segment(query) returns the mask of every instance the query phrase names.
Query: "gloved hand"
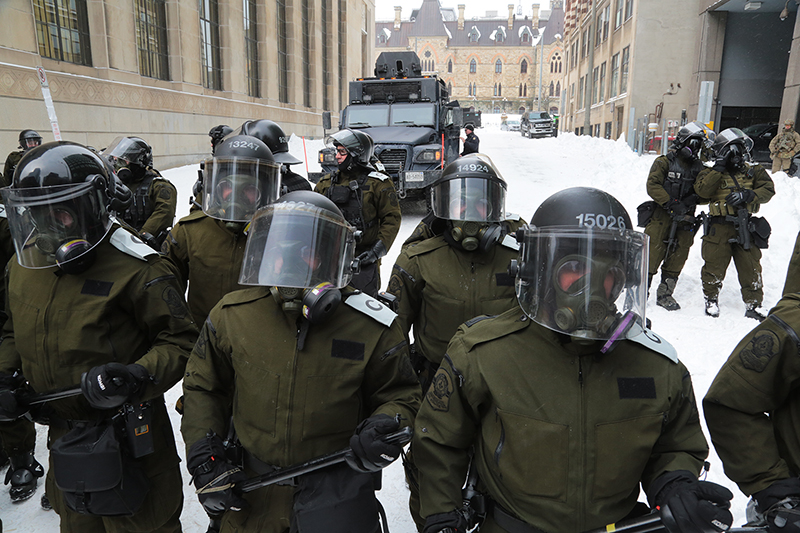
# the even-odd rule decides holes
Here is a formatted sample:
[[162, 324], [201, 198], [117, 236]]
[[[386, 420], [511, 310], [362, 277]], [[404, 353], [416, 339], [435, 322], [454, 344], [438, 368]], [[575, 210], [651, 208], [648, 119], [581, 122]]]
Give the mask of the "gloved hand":
[[20, 400], [17, 391], [25, 385], [25, 379], [20, 375], [13, 375], [4, 373], [0, 373], [0, 421], [9, 421], [16, 420], [27, 412], [29, 406]]
[[156, 237], [150, 233], [142, 231], [139, 235], [143, 242], [152, 248], [157, 251], [159, 250], [157, 242]]
[[691, 207], [685, 203], [676, 199], [672, 199], [667, 205], [668, 212], [671, 217], [682, 217], [686, 215], [689, 211]]
[[247, 478], [243, 471], [227, 459], [221, 438], [211, 430], [206, 436], [192, 444], [187, 453], [187, 467], [197, 491], [199, 501], [209, 515], [218, 515], [228, 510], [237, 511], [247, 507], [248, 503], [232, 485]]
[[91, 406], [100, 409], [118, 407], [140, 392], [144, 385], [150, 378], [148, 371], [143, 366], [136, 364], [125, 365], [118, 363], [110, 363], [94, 367], [81, 376], [81, 390]]
[[713, 167], [713, 169], [719, 172], [726, 172], [728, 168], [733, 155], [731, 151], [727, 151], [724, 155], [720, 156], [716, 156]]
[[800, 478], [795, 477], [777, 481], [767, 488], [755, 493], [753, 497], [757, 503], [758, 511], [766, 516], [769, 533], [800, 533]]
[[755, 199], [755, 192], [749, 189], [745, 189], [740, 191], [734, 191], [727, 195], [725, 199], [726, 203], [735, 207], [739, 207], [744, 206], [751, 202]]
[[733, 494], [727, 488], [711, 482], [699, 481], [688, 471], [681, 470], [666, 473], [656, 479], [648, 492], [648, 500], [656, 505], [660, 512], [663, 524], [668, 533], [716, 533], [728, 530], [734, 519], [729, 509]]
[[371, 249], [360, 254], [357, 258], [360, 262], [361, 266], [366, 266], [377, 262], [381, 258], [386, 255], [387, 251], [382, 241], [378, 240], [372, 245]]
[[450, 512], [431, 515], [426, 518], [423, 533], [463, 533], [467, 531], [467, 523], [461, 512], [455, 510]]
[[402, 449], [400, 445], [387, 443], [382, 440], [384, 436], [398, 430], [400, 426], [399, 420], [384, 414], [378, 414], [363, 420], [357, 427], [354, 434], [350, 439], [351, 453], [347, 453], [346, 460], [351, 468], [359, 472], [366, 473], [378, 471], [389, 465], [401, 455]]

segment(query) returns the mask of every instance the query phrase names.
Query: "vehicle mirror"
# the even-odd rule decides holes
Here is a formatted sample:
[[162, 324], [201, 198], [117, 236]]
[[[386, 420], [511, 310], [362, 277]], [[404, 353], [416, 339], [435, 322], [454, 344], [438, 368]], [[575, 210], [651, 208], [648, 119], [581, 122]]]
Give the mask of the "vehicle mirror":
[[331, 113], [328, 111], [326, 111], [322, 113], [322, 125], [324, 130], [330, 130], [331, 128]]

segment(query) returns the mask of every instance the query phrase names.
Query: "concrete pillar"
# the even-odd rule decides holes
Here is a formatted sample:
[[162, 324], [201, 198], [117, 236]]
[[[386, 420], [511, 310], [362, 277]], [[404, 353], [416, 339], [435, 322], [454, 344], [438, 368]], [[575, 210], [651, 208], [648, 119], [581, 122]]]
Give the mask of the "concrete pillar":
[[401, 16], [402, 6], [395, 6], [394, 8], [395, 12], [394, 25], [394, 29], [395, 31], [400, 30], [401, 26]]
[[459, 4], [458, 7], [458, 30], [464, 30], [464, 19], [465, 5], [463, 4]]
[[787, 70], [784, 93], [782, 100], [780, 119], [780, 125], [787, 119], [793, 119], [797, 123], [800, 116], [800, 82], [800, 59], [800, 10], [795, 12], [795, 22], [791, 48], [790, 49], [790, 58]]
[[532, 5], [532, 13], [531, 24], [532, 28], [538, 28], [539, 18], [539, 14], [540, 4], [537, 3]]
[[514, 18], [514, 4], [509, 4], [508, 7], [508, 28], [509, 30], [513, 30]]

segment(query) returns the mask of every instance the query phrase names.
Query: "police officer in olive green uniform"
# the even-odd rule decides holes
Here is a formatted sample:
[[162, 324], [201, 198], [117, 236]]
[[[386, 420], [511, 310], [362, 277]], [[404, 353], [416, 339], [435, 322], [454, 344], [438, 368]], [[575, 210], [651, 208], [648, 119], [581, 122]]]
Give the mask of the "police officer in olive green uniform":
[[180, 220], [170, 232], [162, 247], [162, 251], [177, 266], [182, 284], [188, 283], [188, 304], [195, 322], [202, 325], [212, 307], [226, 294], [246, 287], [238, 283], [247, 238], [245, 227], [257, 209], [277, 199], [280, 185], [279, 167], [266, 144], [254, 137], [241, 135], [229, 137], [216, 147], [215, 155], [204, 163], [202, 191], [201, 195], [202, 210], [196, 210]]
[[708, 452], [688, 372], [669, 344], [654, 333], [643, 329], [646, 300], [646, 236], [632, 230], [628, 214], [617, 200], [598, 189], [576, 188], [555, 193], [540, 206], [521, 238], [517, 277], [519, 306], [496, 317], [487, 317], [462, 325], [450, 343], [442, 363], [424, 399], [415, 424], [413, 447], [420, 474], [422, 513], [426, 518], [424, 533], [466, 531], [462, 505], [462, 492], [472, 449], [472, 467], [477, 473], [476, 489], [485, 496], [489, 507], [481, 533], [526, 532], [572, 533], [595, 528], [641, 513], [636, 501], [642, 484], [652, 507], [659, 506], [663, 523], [669, 533], [720, 531], [730, 525], [733, 516], [726, 509], [732, 494], [724, 487], [696, 480]]
[[800, 134], [794, 130], [795, 121], [791, 119], [787, 119], [784, 123], [784, 128], [771, 141], [769, 145], [770, 155], [773, 161], [772, 170], [773, 174], [780, 171], [788, 171], [794, 157], [800, 150]]
[[775, 194], [774, 184], [764, 167], [747, 162], [753, 141], [737, 128], [728, 128], [715, 137], [713, 148], [716, 158], [713, 168], [707, 168], [699, 174], [695, 183], [695, 191], [700, 197], [709, 199], [708, 228], [703, 237], [702, 256], [705, 262], [701, 271], [701, 276], [706, 303], [705, 308], [706, 316], [719, 317], [718, 296], [730, 262], [732, 258], [738, 274], [742, 297], [746, 307], [745, 316], [762, 321], [765, 315], [760, 308], [763, 298], [763, 284], [760, 260], [762, 254], [754, 237], [746, 248], [740, 237], [735, 220], [739, 211], [744, 208], [750, 216], [758, 212], [761, 204], [768, 202]]
[[744, 337], [716, 376], [703, 401], [704, 413], [713, 444], [724, 466], [725, 473], [747, 495], [754, 498], [748, 506], [748, 522], [755, 525], [767, 525], [770, 533], [800, 533], [800, 421], [800, 358], [798, 354], [800, 323], [800, 293], [786, 294], [770, 312], [768, 318]]
[[27, 129], [21, 131], [19, 135], [19, 146], [20, 150], [9, 153], [4, 166], [2, 186], [9, 186], [12, 182], [14, 170], [21, 159], [25, 152], [37, 146], [41, 145], [42, 141], [42, 137], [34, 130]]
[[[188, 364], [184, 382], [185, 408], [181, 430], [187, 446], [187, 464], [205, 510], [214, 514], [225, 510], [221, 531], [284, 533], [293, 527], [303, 531], [370, 533], [379, 531], [373, 474], [400, 456], [401, 447], [381, 441], [381, 436], [413, 423], [420, 399], [419, 386], [408, 359], [408, 346], [393, 313], [367, 295], [348, 288], [356, 236], [335, 205], [324, 196], [308, 191], [295, 191], [257, 212], [252, 222], [240, 282], [254, 287], [228, 294], [211, 310]], [[343, 449], [349, 444], [352, 449], [347, 465], [334, 466], [280, 485], [273, 485], [242, 494], [228, 484], [282, 467], [286, 467]], [[245, 457], [242, 469], [225, 458], [221, 436], [227, 435], [231, 418]]]
[[331, 135], [331, 142], [336, 151], [335, 155], [338, 165], [338, 170], [322, 177], [315, 187], [316, 191], [330, 198], [340, 209], [348, 222], [364, 233], [355, 251], [360, 263], [360, 271], [353, 279], [350, 285], [375, 297], [380, 289], [380, 259], [387, 253], [398, 233], [401, 222], [401, 212], [399, 202], [391, 179], [386, 174], [376, 171], [370, 162], [374, 149], [373, 139], [367, 134], [358, 130], [343, 129]]
[[[112, 223], [109, 211], [123, 208], [131, 193], [108, 172], [101, 158], [85, 147], [71, 142], [54, 142], [37, 147], [19, 164], [12, 187], [2, 190], [17, 255], [8, 265], [7, 286], [8, 317], [0, 346], [0, 373], [6, 375], [20, 369], [34, 392], [45, 393], [79, 385], [83, 396], [48, 402], [50, 462], [45, 489], [60, 520], [62, 532], [126, 532], [131, 531], [180, 532], [182, 488], [178, 453], [162, 395], [182, 377], [187, 359], [198, 332], [191, 319], [171, 265], [130, 232]], [[107, 435], [120, 406], [129, 402], [132, 409], [149, 411], [153, 419], [146, 426], [152, 436], [152, 453], [139, 449], [141, 457], [124, 467], [113, 494], [126, 493], [123, 502], [131, 516], [101, 516], [110, 509], [98, 504], [105, 501], [91, 496], [112, 472], [101, 466], [114, 448], [108, 441], [97, 461], [98, 468], [69, 468], [73, 461], [55, 462], [56, 450], [74, 440], [89, 439], [93, 432]], [[5, 415], [25, 412], [25, 406], [15, 406], [9, 391], [0, 392]], [[121, 456], [135, 453], [127, 439], [117, 444], [128, 451]], [[124, 491], [131, 483], [141, 488], [132, 494]], [[147, 422], [127, 419], [139, 428]]]
[[[704, 145], [708, 140], [706, 129], [701, 123], [693, 122], [680, 129], [673, 144], [673, 148], [667, 155], [656, 158], [650, 170], [647, 180], [647, 192], [655, 204], [651, 220], [646, 225], [644, 233], [650, 236], [648, 276], [648, 287], [661, 265], [661, 280], [657, 288], [656, 304], [670, 311], [681, 309], [679, 303], [674, 299], [673, 294], [679, 275], [686, 261], [695, 236], [696, 228], [694, 212], [699, 199], [694, 190], [694, 183], [697, 176], [705, 167], [700, 158]], [[670, 246], [670, 235], [673, 239]]]
[[119, 214], [123, 220], [136, 230], [149, 246], [159, 250], [170, 228], [173, 224], [177, 205], [177, 191], [173, 184], [161, 176], [157, 170], [152, 168], [153, 162], [152, 149], [145, 141], [137, 137], [118, 137], [103, 151], [103, 155], [110, 161], [121, 180], [129, 187], [133, 194], [133, 201], [125, 211]]
[[795, 243], [788, 267], [787, 274], [783, 291], [783, 296], [796, 292], [800, 292], [800, 232], [799, 232]]

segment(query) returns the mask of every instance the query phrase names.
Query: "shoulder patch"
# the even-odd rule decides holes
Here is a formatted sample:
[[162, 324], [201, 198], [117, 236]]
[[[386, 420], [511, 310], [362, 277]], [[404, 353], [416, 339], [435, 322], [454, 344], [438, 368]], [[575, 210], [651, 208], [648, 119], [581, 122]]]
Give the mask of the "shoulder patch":
[[448, 412], [449, 408], [450, 397], [454, 391], [454, 387], [452, 379], [450, 375], [446, 370], [439, 368], [433, 378], [432, 383], [426, 395], [426, 398], [431, 406], [435, 411]]
[[627, 339], [643, 346], [666, 357], [674, 363], [678, 363], [678, 358], [676, 349], [662, 337], [650, 330], [642, 327], [636, 322], [628, 332], [626, 336]]
[[767, 329], [763, 329], [758, 331], [746, 346], [740, 351], [739, 356], [743, 366], [748, 369], [760, 373], [764, 371], [774, 356], [781, 352], [781, 342], [779, 337], [774, 332]]
[[344, 303], [350, 307], [372, 318], [387, 327], [391, 325], [397, 315], [387, 307], [367, 294], [359, 292], [360, 293], [354, 293], [345, 297]]
[[121, 252], [146, 262], [148, 256], [157, 255], [156, 251], [146, 244], [137, 236], [125, 229], [120, 227], [114, 231], [110, 239], [110, 243]]

